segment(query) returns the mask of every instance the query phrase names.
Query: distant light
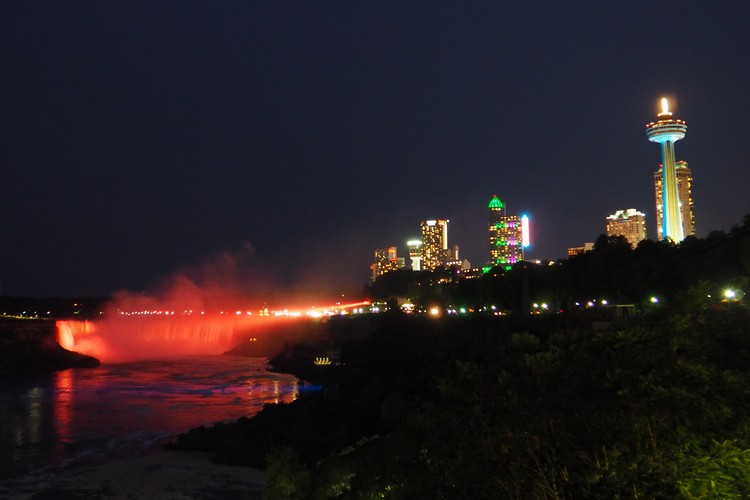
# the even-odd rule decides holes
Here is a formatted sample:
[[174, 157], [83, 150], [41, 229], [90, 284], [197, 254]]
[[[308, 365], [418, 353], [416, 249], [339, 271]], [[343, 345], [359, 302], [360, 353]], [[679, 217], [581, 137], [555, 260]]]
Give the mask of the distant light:
[[735, 299], [736, 297], [736, 293], [734, 290], [728, 289], [724, 291], [724, 297], [728, 299]]
[[522, 224], [522, 246], [525, 248], [530, 245], [529, 228], [529, 218], [527, 215], [523, 214], [521, 218]]
[[655, 304], [659, 303], [659, 299], [656, 297], [652, 296], [650, 299], [650, 302], [654, 304]]
[[440, 314], [440, 309], [437, 307], [433, 307], [430, 309], [430, 313], [432, 316], [436, 316]]
[[601, 302], [602, 305], [608, 305], [608, 301], [604, 299], [602, 299]]

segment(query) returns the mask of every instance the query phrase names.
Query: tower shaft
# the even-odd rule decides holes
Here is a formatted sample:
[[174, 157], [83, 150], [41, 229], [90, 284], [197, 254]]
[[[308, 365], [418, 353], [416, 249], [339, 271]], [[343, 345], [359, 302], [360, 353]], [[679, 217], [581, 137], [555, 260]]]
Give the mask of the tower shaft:
[[664, 240], [670, 239], [676, 242], [681, 242], [684, 238], [683, 228], [678, 191], [675, 161], [674, 142], [670, 140], [661, 143], [662, 153], [662, 176], [663, 188], [662, 193], [663, 215], [663, 232], [662, 236]]

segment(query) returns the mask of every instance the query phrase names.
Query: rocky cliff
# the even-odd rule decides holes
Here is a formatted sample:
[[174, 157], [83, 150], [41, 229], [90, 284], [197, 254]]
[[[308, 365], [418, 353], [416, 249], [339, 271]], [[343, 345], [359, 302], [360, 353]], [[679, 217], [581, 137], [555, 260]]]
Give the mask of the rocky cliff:
[[15, 373], [50, 371], [76, 367], [92, 368], [97, 366], [101, 363], [95, 358], [66, 350], [57, 343], [55, 320], [31, 319], [0, 318], [0, 375]]

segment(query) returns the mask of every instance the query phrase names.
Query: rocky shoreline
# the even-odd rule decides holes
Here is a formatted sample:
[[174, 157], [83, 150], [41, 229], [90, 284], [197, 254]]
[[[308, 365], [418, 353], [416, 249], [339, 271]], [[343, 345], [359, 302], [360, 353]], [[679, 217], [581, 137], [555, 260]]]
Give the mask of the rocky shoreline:
[[55, 321], [43, 319], [28, 319], [0, 317], [0, 376], [22, 373], [32, 373], [63, 370], [69, 368], [93, 368], [100, 365], [100, 361], [93, 357], [66, 350], [57, 342]]

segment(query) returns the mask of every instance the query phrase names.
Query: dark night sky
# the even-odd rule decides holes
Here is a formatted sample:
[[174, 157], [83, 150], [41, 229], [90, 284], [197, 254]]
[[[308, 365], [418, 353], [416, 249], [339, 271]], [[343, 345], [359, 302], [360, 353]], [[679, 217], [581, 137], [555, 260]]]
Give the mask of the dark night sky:
[[0, 293], [13, 296], [102, 295], [118, 289], [145, 290], [174, 273], [235, 274], [247, 287], [311, 283], [360, 286], [367, 281], [373, 249], [396, 244], [405, 255], [405, 240], [418, 235], [420, 219], [450, 218], [449, 238], [475, 266], [487, 261], [487, 202], [496, 193], [513, 212], [531, 215], [533, 244], [527, 257], [555, 259], [603, 232], [606, 216], [623, 207], [647, 212], [649, 237], [655, 237], [653, 173], [660, 161], [659, 147], [646, 140], [643, 126], [654, 118], [661, 95], [677, 97], [676, 116], [688, 122], [688, 136], [677, 144], [677, 155], [693, 168], [698, 237], [716, 229], [727, 230], [750, 211], [750, 121], [750, 2], [481, 2], [261, 1], [47, 2], [7, 1], [0, 4], [0, 100], [1, 106]]

